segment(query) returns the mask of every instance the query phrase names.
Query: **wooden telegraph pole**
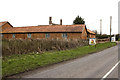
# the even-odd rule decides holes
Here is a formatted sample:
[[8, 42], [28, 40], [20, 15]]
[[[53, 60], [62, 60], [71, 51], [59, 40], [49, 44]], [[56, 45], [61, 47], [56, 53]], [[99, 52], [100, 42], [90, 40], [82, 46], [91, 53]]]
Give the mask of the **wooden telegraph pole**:
[[100, 19], [100, 35], [102, 35], [102, 19]]
[[112, 20], [112, 16], [110, 16], [110, 43], [111, 41], [111, 30]]

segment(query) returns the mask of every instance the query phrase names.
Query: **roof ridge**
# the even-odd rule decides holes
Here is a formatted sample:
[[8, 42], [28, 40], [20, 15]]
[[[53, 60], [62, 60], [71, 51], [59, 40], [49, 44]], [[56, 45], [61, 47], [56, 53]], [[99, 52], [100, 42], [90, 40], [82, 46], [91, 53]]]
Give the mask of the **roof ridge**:
[[84, 24], [76, 24], [74, 25], [44, 25], [32, 26], [28, 26], [16, 27], [14, 28], [20, 28], [33, 27], [39, 27], [52, 26], [81, 26], [79, 25], [84, 26], [86, 25]]

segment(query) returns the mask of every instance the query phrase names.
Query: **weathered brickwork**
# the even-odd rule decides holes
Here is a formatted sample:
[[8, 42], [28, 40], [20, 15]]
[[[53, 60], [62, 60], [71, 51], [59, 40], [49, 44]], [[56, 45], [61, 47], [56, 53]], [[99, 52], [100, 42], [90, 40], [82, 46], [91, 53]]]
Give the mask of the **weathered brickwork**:
[[87, 39], [87, 32], [85, 28], [84, 28], [82, 32], [82, 39]]
[[[26, 39], [29, 37], [27, 35], [29, 34], [27, 33], [22, 34], [24, 33], [10, 33], [8, 34], [3, 34], [3, 38], [10, 39]], [[86, 37], [82, 37], [82, 33], [67, 33], [67, 39], [88, 39]], [[35, 39], [45, 39], [48, 37], [45, 37], [46, 33], [31, 33], [30, 32], [31, 36], [30, 38]], [[49, 35], [48, 39], [61, 39], [59, 40], [66, 39], [62, 37], [63, 33], [48, 33]], [[15, 35], [15, 37], [12, 36]]]
[[68, 39], [82, 39], [82, 33], [68, 33]]

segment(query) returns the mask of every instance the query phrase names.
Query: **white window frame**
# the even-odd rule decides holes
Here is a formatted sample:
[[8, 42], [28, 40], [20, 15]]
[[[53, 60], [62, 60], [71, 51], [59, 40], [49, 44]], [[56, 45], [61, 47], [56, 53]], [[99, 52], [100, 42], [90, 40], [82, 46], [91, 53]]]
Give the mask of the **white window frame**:
[[67, 36], [68, 38], [67, 33], [62, 33], [62, 37], [65, 38], [67, 38]]
[[28, 33], [27, 36], [27, 38], [31, 38], [31, 33]]
[[50, 33], [45, 33], [45, 38], [49, 38], [50, 37]]
[[15, 38], [15, 34], [14, 35], [13, 33], [12, 38]]

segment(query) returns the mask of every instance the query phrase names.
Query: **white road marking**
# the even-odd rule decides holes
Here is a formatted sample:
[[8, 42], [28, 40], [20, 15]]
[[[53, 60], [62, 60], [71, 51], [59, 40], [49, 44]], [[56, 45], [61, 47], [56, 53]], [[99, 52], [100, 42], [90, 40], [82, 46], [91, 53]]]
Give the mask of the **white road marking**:
[[120, 62], [119, 60], [110, 70], [110, 71], [105, 74], [102, 78], [101, 80], [105, 80], [103, 79], [107, 78], [108, 75], [117, 67]]

